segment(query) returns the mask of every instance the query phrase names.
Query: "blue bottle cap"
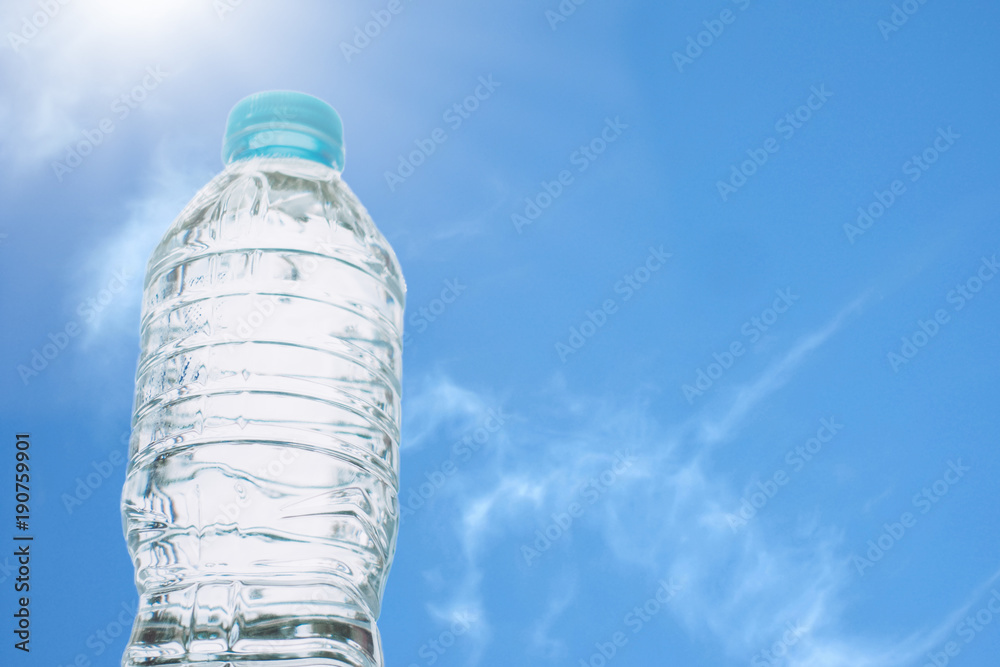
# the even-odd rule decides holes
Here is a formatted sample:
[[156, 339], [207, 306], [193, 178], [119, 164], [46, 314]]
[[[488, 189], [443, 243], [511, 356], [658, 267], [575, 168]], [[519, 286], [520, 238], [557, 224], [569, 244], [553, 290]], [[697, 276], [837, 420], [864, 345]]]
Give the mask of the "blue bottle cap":
[[342, 171], [344, 166], [343, 132], [341, 119], [335, 110], [325, 102], [313, 96], [293, 91], [266, 91], [247, 96], [234, 106], [228, 117], [221, 158], [225, 164], [254, 157], [296, 157], [315, 161]]

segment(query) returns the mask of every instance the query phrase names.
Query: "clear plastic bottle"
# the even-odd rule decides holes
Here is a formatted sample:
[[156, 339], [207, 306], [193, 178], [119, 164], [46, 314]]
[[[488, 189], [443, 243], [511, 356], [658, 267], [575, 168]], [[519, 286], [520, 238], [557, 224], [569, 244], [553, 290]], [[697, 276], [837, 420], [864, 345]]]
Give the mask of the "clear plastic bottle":
[[305, 94], [278, 91], [256, 94], [239, 102], [230, 114], [222, 153], [226, 168], [196, 195], [167, 231], [149, 260], [145, 279], [129, 466], [122, 496], [123, 525], [141, 602], [122, 665], [383, 666], [381, 643], [376, 621], [396, 542], [398, 519], [398, 453], [402, 336], [405, 284], [394, 252], [341, 177], [344, 156], [339, 115], [324, 102]]

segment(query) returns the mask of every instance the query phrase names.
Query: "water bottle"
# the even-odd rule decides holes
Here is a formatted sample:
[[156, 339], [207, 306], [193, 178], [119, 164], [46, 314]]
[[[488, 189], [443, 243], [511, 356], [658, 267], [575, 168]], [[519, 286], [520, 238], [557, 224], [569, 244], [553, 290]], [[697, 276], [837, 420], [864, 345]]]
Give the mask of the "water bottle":
[[276, 91], [255, 94], [239, 102], [229, 115], [223, 147], [224, 170], [195, 195], [166, 232], [149, 260], [145, 277], [128, 468], [121, 501], [123, 527], [141, 601], [123, 661], [123, 666], [383, 666], [381, 642], [376, 623], [395, 546], [398, 522], [398, 454], [404, 282], [395, 254], [341, 175], [344, 161], [341, 119], [327, 103], [303, 93]]

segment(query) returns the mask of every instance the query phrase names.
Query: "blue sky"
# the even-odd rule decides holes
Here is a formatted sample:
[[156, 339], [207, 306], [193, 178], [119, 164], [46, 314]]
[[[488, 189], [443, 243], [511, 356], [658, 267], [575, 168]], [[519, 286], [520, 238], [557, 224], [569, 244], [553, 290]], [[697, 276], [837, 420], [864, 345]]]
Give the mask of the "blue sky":
[[[1000, 298], [997, 167], [997, 8], [993, 3], [889, 2], [588, 2], [394, 3], [265, 3], [254, 0], [52, 3], [12, 0], [0, 9], [0, 132], [4, 324], [3, 507], [12, 514], [14, 433], [30, 431], [33, 462], [32, 652], [25, 656], [4, 644], [5, 665], [118, 664], [136, 598], [118, 510], [136, 356], [141, 276], [148, 253], [182, 205], [217, 172], [225, 116], [237, 99], [262, 89], [297, 89], [329, 100], [345, 121], [347, 180], [397, 251], [408, 283], [401, 498], [407, 508], [379, 622], [388, 665], [760, 665], [874, 667], [990, 664], [1000, 649], [1000, 505], [996, 504]], [[3, 609], [14, 609], [11, 556], [0, 558]]]

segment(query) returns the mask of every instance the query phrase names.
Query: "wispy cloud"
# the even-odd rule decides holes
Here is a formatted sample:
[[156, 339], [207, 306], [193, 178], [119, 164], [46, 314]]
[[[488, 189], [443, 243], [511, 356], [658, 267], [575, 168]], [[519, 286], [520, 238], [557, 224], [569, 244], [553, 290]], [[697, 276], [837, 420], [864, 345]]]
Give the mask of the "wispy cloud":
[[442, 428], [451, 434], [465, 430], [480, 420], [489, 409], [497, 406], [496, 401], [491, 404], [489, 398], [471, 390], [459, 386], [447, 377], [439, 373], [422, 379], [415, 394], [409, 395], [404, 403], [402, 449], [419, 449], [431, 438], [442, 435]]
[[705, 444], [712, 445], [728, 439], [733, 431], [754, 408], [790, 380], [812, 352], [820, 347], [843, 326], [846, 321], [859, 310], [868, 299], [868, 295], [862, 295], [854, 300], [840, 311], [824, 326], [803, 336], [777, 361], [770, 366], [758, 377], [750, 383], [736, 388], [729, 399], [721, 416], [717, 419], [706, 418], [703, 414], [696, 417], [698, 422], [699, 440]]
[[[546, 389], [545, 431], [527, 421], [516, 426], [502, 452], [495, 452], [454, 485], [437, 511], [455, 516], [453, 536], [463, 549], [455, 587], [444, 596], [455, 604], [477, 609], [486, 623], [492, 610], [491, 601], [484, 598], [481, 585], [491, 550], [527, 537], [525, 528], [544, 524], [579, 493], [580, 483], [605, 466], [613, 449], [631, 445], [636, 453], [636, 466], [578, 524], [601, 534], [605, 552], [626, 566], [643, 568], [652, 576], [687, 580], [685, 596], [671, 605], [671, 613], [693, 643], [710, 642], [741, 662], [770, 647], [794, 626], [797, 640], [787, 651], [787, 664], [799, 667], [906, 665], [941, 640], [971, 601], [931, 630], [921, 629], [902, 639], [861, 636], [845, 630], [842, 619], [848, 606], [847, 587], [854, 581], [842, 542], [842, 530], [801, 514], [793, 531], [776, 532], [769, 522], [754, 522], [735, 534], [725, 521], [725, 509], [737, 506], [740, 489], [732, 487], [726, 463], [713, 459], [705, 446], [735, 436], [746, 414], [791, 381], [809, 356], [832, 338], [866, 301], [860, 296], [817, 330], [802, 336], [761, 375], [688, 421], [666, 429], [649, 416], [649, 407], [638, 401], [628, 405], [574, 395], [560, 381]], [[530, 635], [531, 646], [542, 655], [565, 657], [565, 639], [551, 630], [577, 592], [574, 585], [553, 585]], [[425, 401], [434, 396], [456, 397], [443, 402], [458, 418], [486, 401], [440, 377], [425, 387]], [[578, 566], [576, 552], [561, 549], [552, 562], [568, 573]], [[490, 642], [490, 632], [479, 638]]]
[[953, 634], [959, 624], [975, 606], [983, 604], [989, 590], [1000, 578], [1000, 569], [982, 581], [963, 603], [953, 609], [938, 623], [929, 627], [921, 628], [898, 640], [889, 639], [880, 641], [868, 638], [846, 637], [828, 633], [815, 637], [809, 642], [804, 643], [800, 651], [790, 656], [788, 667], [906, 667], [924, 660], [929, 652], [936, 650], [940, 652], [942, 647]]
[[567, 571], [556, 577], [552, 582], [546, 607], [540, 618], [532, 622], [531, 637], [531, 649], [549, 660], [564, 660], [569, 654], [568, 648], [564, 639], [552, 635], [552, 627], [571, 606], [577, 595], [578, 578], [575, 572]]
[[[6, 163], [20, 169], [36, 167], [61, 157], [70, 144], [84, 139], [82, 131], [95, 131], [100, 120], [113, 116], [110, 108], [115, 99], [127, 93], [142, 80], [144, 68], [151, 65], [177, 65], [191, 57], [191, 45], [206, 42], [200, 36], [219, 24], [209, 4], [188, 0], [129, 3], [105, 0], [82, 3], [51, 3], [50, 12], [42, 12], [37, 2], [25, 0], [3, 4], [5, 37], [0, 48], [0, 72], [4, 81], [4, 94], [0, 99], [0, 143]], [[178, 39], [182, 29], [187, 38]]]
[[85, 348], [96, 340], [119, 340], [121, 336], [132, 336], [137, 332], [143, 280], [147, 262], [153, 249], [173, 221], [196, 192], [213, 175], [177, 168], [161, 150], [154, 158], [145, 187], [146, 193], [127, 203], [124, 219], [103, 242], [87, 249], [88, 254], [77, 263], [81, 267], [76, 274], [77, 300], [99, 299], [115, 276], [124, 276], [124, 289], [106, 303], [92, 309], [81, 343]]

